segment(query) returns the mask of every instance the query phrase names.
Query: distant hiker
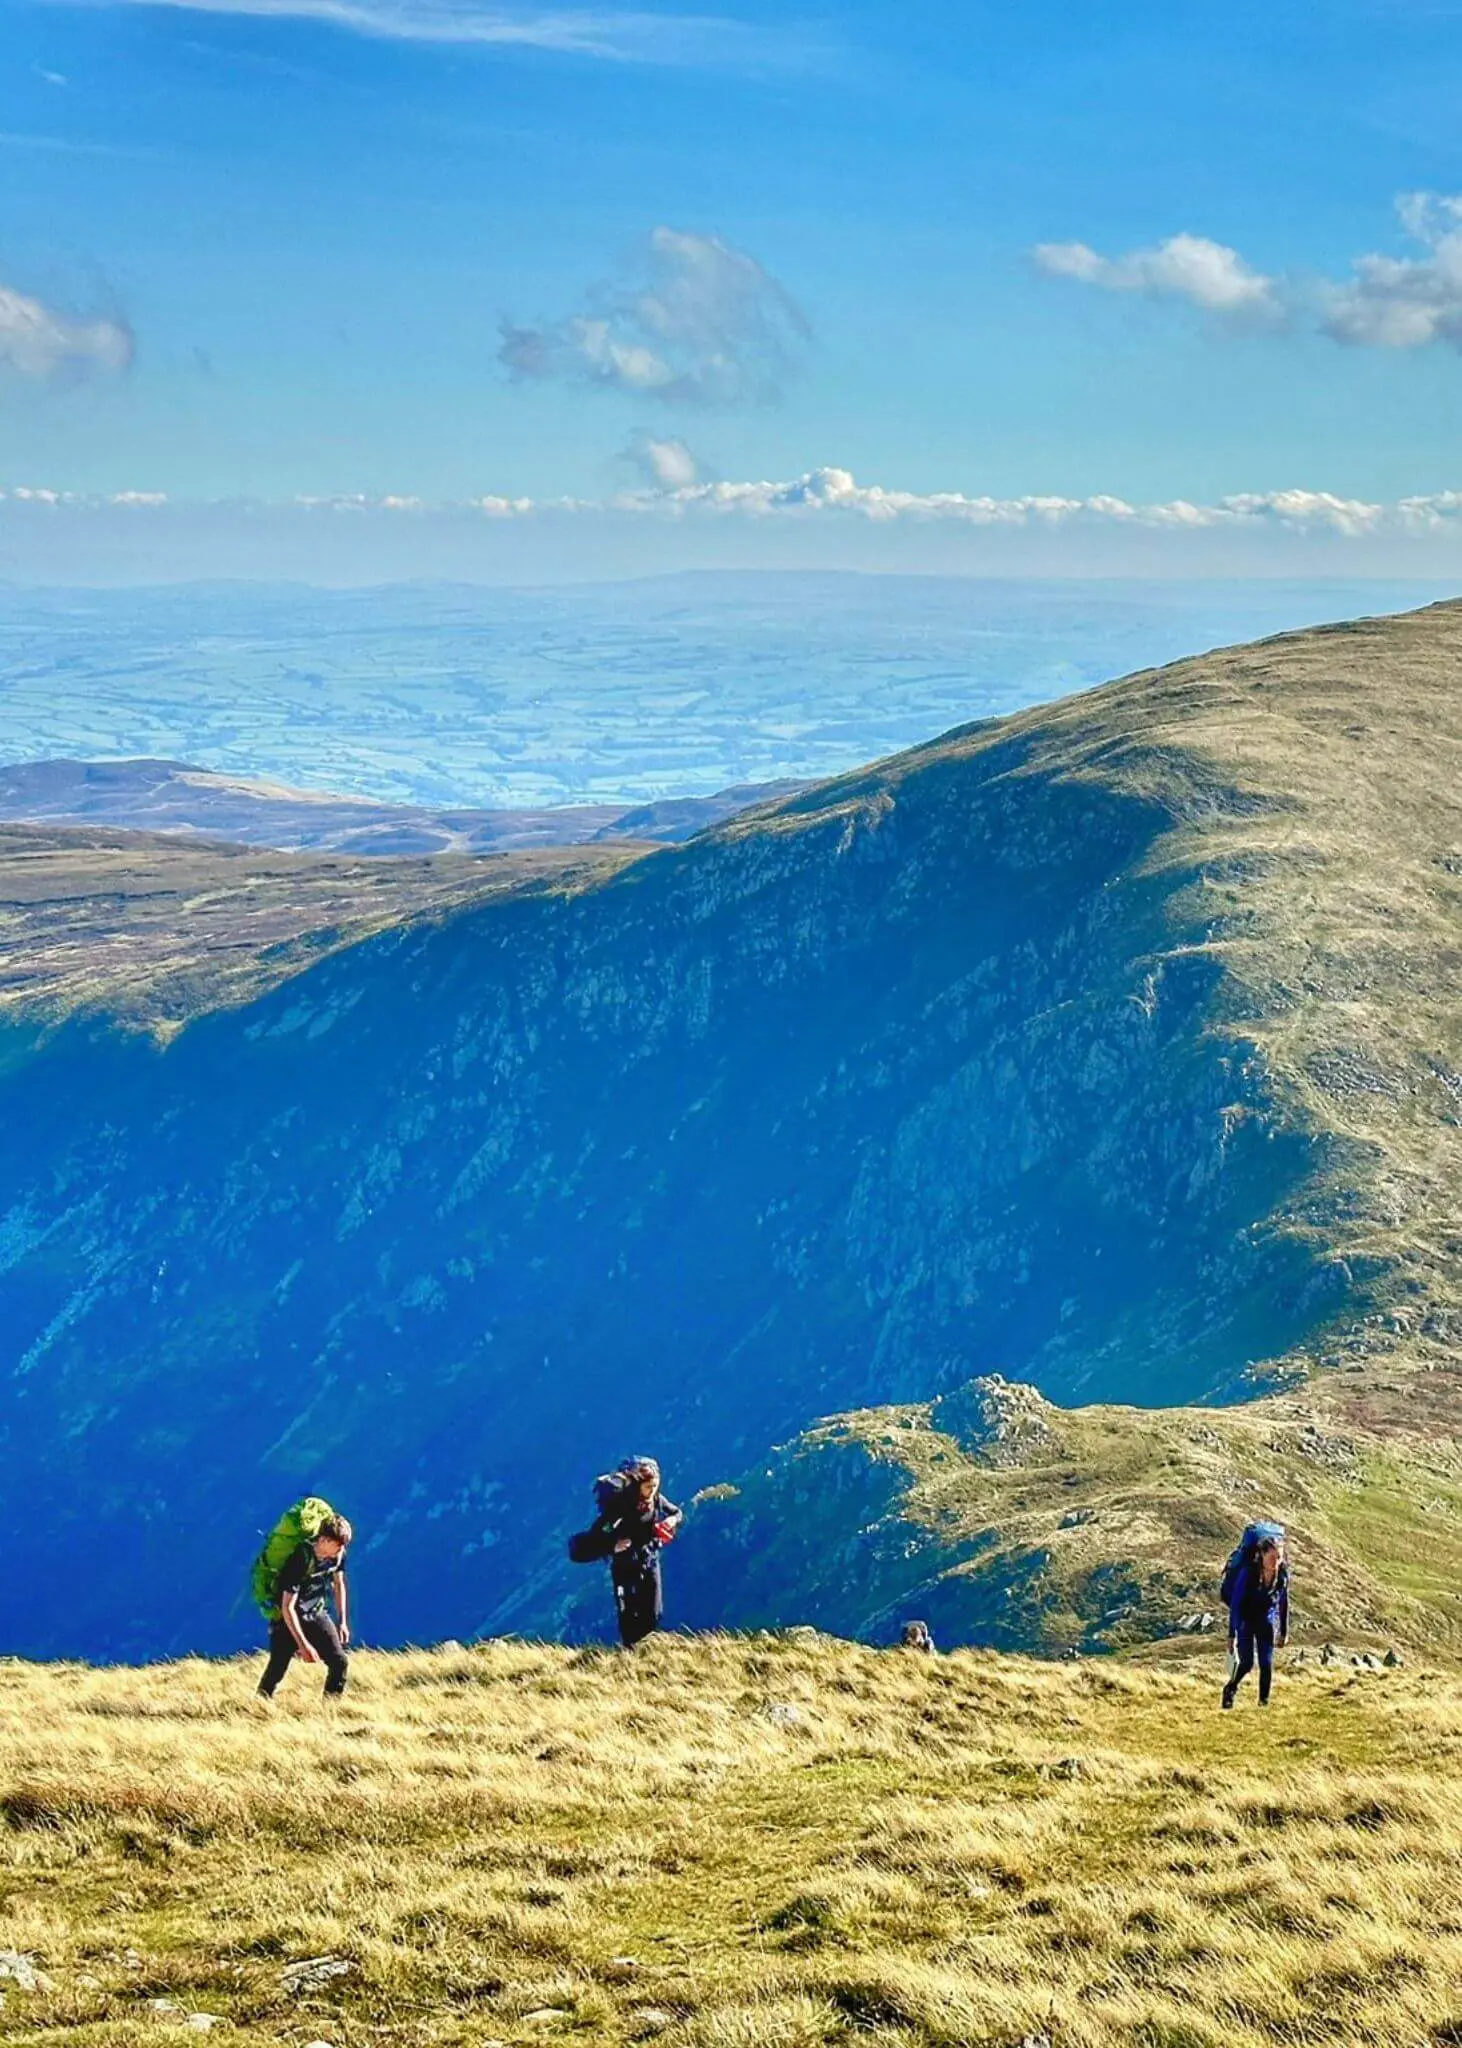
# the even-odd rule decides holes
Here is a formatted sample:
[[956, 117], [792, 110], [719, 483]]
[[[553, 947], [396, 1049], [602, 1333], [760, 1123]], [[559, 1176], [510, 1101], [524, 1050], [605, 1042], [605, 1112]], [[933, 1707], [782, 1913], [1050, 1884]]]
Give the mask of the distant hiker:
[[[338, 1697], [346, 1688], [350, 1635], [348, 1590], [343, 1561], [354, 1533], [349, 1522], [322, 1500], [310, 1496], [290, 1509], [277, 1524], [254, 1567], [254, 1595], [270, 1624], [268, 1663], [258, 1688], [260, 1697], [271, 1698], [296, 1655], [307, 1664], [323, 1663], [326, 1669], [325, 1696]], [[332, 1594], [338, 1620], [326, 1610]]]
[[912, 1620], [904, 1623], [901, 1634], [901, 1647], [925, 1654], [934, 1654], [936, 1649], [932, 1634], [927, 1623], [921, 1620]]
[[1285, 1554], [1285, 1531], [1279, 1524], [1251, 1524], [1227, 1565], [1220, 1588], [1230, 1613], [1230, 1670], [1221, 1695], [1222, 1708], [1232, 1709], [1239, 1686], [1258, 1661], [1260, 1706], [1269, 1704], [1275, 1648], [1283, 1648], [1287, 1639], [1289, 1575]]
[[570, 1540], [569, 1555], [577, 1563], [609, 1558], [621, 1640], [625, 1647], [632, 1647], [659, 1627], [664, 1609], [660, 1550], [673, 1539], [683, 1519], [682, 1511], [660, 1492], [660, 1467], [652, 1457], [627, 1458], [614, 1472], [598, 1479], [595, 1488], [597, 1516], [593, 1526]]

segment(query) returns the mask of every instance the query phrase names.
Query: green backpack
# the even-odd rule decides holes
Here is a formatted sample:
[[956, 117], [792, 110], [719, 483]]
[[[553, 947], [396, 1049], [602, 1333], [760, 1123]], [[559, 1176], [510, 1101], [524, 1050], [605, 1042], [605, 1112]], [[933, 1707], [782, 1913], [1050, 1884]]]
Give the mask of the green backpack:
[[285, 1512], [274, 1527], [253, 1566], [251, 1577], [252, 1596], [262, 1615], [270, 1621], [279, 1619], [280, 1610], [274, 1591], [277, 1576], [301, 1544], [312, 1543], [335, 1511], [322, 1497], [304, 1497]]

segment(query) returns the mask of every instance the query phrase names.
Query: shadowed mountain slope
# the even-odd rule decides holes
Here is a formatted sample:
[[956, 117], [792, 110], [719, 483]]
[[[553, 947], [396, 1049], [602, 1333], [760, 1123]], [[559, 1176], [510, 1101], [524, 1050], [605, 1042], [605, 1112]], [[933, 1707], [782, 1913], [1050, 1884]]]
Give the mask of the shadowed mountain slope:
[[[1443, 608], [1214, 654], [943, 740], [570, 888], [494, 902], [345, 949], [240, 1010], [199, 1016], [164, 1050], [88, 1019], [15, 1050], [0, 1105], [0, 1295], [5, 1453], [30, 1475], [25, 1499], [0, 1509], [11, 1572], [0, 1623], [25, 1649], [152, 1650], [239, 1640], [218, 1591], [281, 1496], [321, 1487], [357, 1516], [372, 1630], [385, 1638], [557, 1624], [568, 1614], [561, 1540], [588, 1471], [640, 1444], [660, 1449], [674, 1489], [734, 1476], [822, 1414], [929, 1400], [994, 1370], [1059, 1400], [1178, 1404], [1294, 1385], [1325, 1360], [1378, 1376], [1447, 1362], [1455, 1324], [1462, 875], [1462, 610]], [[69, 1540], [84, 1541], [89, 1569], [61, 1606], [36, 1608], [27, 1575]]]

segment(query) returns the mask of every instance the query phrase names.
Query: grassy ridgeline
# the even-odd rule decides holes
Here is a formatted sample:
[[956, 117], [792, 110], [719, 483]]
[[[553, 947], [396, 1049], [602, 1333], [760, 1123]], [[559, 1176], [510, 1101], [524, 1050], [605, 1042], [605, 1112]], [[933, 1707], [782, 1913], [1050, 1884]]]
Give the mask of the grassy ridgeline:
[[[52, 1988], [9, 1994], [0, 2032], [17, 2041], [115, 2048], [182, 2038], [187, 2014], [207, 2011], [232, 2023], [215, 2039], [420, 2045], [659, 2039], [669, 2048], [809, 2048], [812, 2043], [1011, 2044], [1044, 2033], [1056, 2047], [1253, 2048], [1280, 2040], [1404, 2048], [1462, 2038], [1462, 1685], [1449, 1676], [1302, 1667], [1282, 1673], [1272, 1709], [1217, 1713], [1218, 1648], [1183, 1666], [1045, 1665], [967, 1651], [939, 1661], [796, 1637], [660, 1639], [635, 1658], [512, 1644], [358, 1658], [349, 1699], [331, 1712], [297, 1670], [272, 1714], [250, 1700], [255, 1664], [192, 1662], [136, 1670], [0, 1665], [0, 1945], [36, 1955]], [[353, 1966], [312, 1992], [290, 1994], [280, 1976], [290, 1961], [324, 1955]]]

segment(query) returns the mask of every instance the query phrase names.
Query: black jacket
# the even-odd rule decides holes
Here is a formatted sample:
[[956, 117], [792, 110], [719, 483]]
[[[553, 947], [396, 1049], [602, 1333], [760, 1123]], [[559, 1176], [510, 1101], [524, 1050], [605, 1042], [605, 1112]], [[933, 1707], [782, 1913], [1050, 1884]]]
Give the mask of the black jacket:
[[[661, 1542], [655, 1531], [656, 1524], [669, 1522], [678, 1526], [682, 1511], [658, 1492], [650, 1504], [642, 1505], [636, 1493], [627, 1507], [614, 1509], [601, 1518], [600, 1524], [616, 1570], [645, 1570], [657, 1561]], [[614, 1547], [626, 1537], [631, 1545], [629, 1551], [619, 1551]]]

